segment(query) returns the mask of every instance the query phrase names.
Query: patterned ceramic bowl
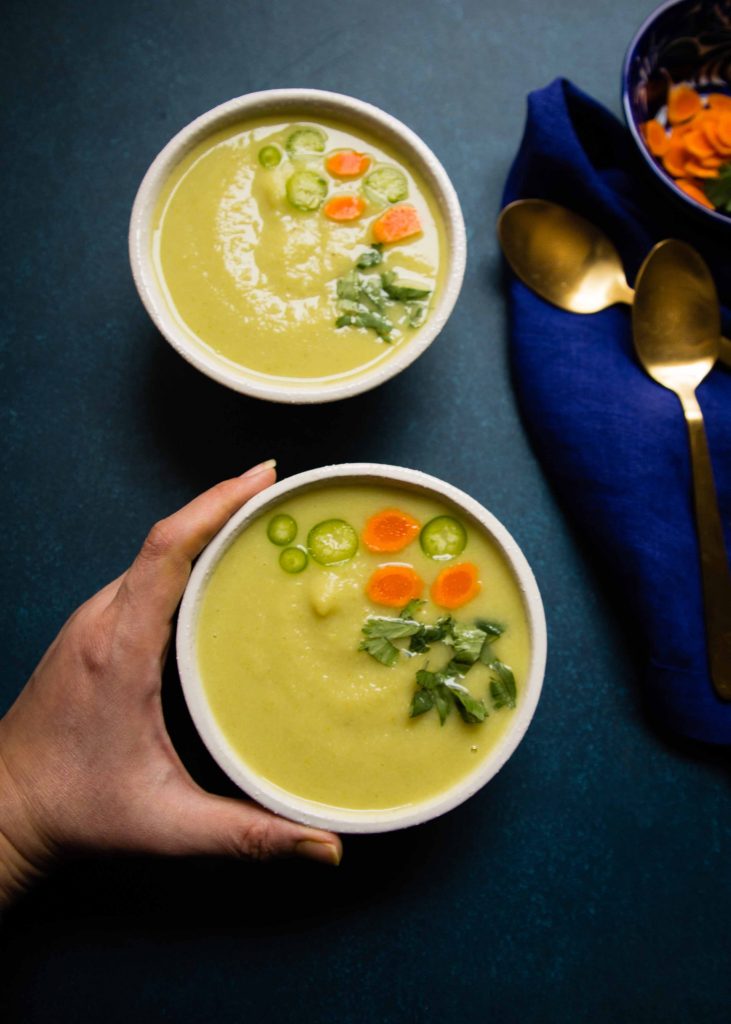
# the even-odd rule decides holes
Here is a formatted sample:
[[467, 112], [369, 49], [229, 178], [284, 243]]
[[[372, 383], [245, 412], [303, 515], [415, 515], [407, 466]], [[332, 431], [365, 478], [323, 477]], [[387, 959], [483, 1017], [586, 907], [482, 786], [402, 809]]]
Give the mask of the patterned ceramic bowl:
[[[643, 158], [663, 186], [698, 214], [728, 228], [731, 223], [731, 0], [671, 0], [654, 11], [638, 30], [628, 49], [623, 66], [623, 104], [626, 120]], [[684, 102], [674, 106], [669, 113], [667, 105], [674, 91]], [[678, 86], [688, 86], [688, 92], [682, 96]], [[718, 104], [715, 114], [708, 116], [713, 104]]]

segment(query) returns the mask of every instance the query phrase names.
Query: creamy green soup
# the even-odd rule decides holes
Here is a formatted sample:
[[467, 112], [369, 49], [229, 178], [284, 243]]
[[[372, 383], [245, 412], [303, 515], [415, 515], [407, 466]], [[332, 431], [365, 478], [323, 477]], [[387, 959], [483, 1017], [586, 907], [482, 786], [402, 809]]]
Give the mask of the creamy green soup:
[[[161, 193], [155, 216], [153, 255], [159, 281], [173, 317], [191, 339], [258, 377], [283, 380], [338, 381], [361, 373], [408, 344], [428, 320], [443, 279], [444, 232], [434, 201], [418, 175], [396, 154], [375, 139], [332, 122], [286, 121], [271, 118], [224, 128], [199, 143], [176, 168]], [[405, 236], [378, 242], [385, 232], [389, 238], [406, 230]]]
[[[384, 809], [417, 803], [436, 796], [473, 771], [501, 737], [520, 699], [529, 664], [529, 638], [525, 609], [516, 579], [500, 550], [477, 523], [432, 498], [395, 487], [328, 485], [296, 495], [256, 520], [236, 538], [219, 561], [204, 591], [197, 629], [197, 655], [205, 692], [218, 724], [242, 760], [268, 780], [301, 797], [348, 809]], [[385, 510], [396, 510], [412, 521], [399, 550], [369, 550], [373, 523]], [[458, 577], [464, 566], [475, 566], [478, 578], [458, 608], [435, 603], [456, 599], [443, 580]], [[422, 583], [419, 599], [399, 608], [399, 591], [380, 586], [389, 576]], [[400, 636], [399, 620], [409, 635]]]

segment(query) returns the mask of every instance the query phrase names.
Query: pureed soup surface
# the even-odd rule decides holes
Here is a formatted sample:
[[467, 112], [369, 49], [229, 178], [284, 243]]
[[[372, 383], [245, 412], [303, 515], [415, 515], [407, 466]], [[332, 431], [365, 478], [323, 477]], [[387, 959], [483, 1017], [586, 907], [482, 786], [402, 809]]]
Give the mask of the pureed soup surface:
[[[270, 781], [295, 794], [328, 805], [353, 809], [381, 809], [417, 803], [440, 793], [476, 768], [505, 730], [513, 711], [490, 691], [499, 675], [480, 661], [452, 678], [490, 713], [482, 723], [466, 724], [455, 700], [442, 726], [438, 707], [417, 683], [416, 671], [445, 669], [458, 650], [437, 640], [427, 652], [411, 656], [400, 650], [391, 666], [358, 647], [366, 641], [385, 659], [383, 641], [365, 638], [362, 629], [374, 617], [397, 618], [421, 579], [425, 603], [412, 611], [411, 622], [435, 624], [451, 615], [459, 630], [485, 619], [505, 629], [485, 650], [485, 662], [495, 658], [513, 670], [519, 704], [529, 662], [528, 626], [519, 587], [502, 553], [479, 525], [426, 495], [397, 487], [328, 485], [290, 497], [249, 525], [233, 542], [216, 565], [203, 595], [197, 631], [197, 653], [204, 689], [220, 728], [243, 761]], [[362, 535], [368, 519], [388, 508], [403, 514], [408, 543], [399, 551], [369, 552]], [[477, 566], [477, 583], [457, 580], [436, 590], [441, 601], [468, 598], [460, 607], [444, 608], [432, 600], [432, 589], [439, 575], [465, 565]], [[341, 564], [321, 565], [315, 559], [351, 554], [355, 536], [357, 551]], [[423, 550], [418, 528], [426, 526], [426, 549], [447, 556], [436, 560]], [[388, 605], [369, 599], [367, 589], [390, 601]], [[391, 641], [402, 649], [413, 642], [411, 637]], [[345, 521], [345, 526], [327, 526], [332, 519]], [[464, 533], [449, 528], [456, 519]]]
[[152, 250], [157, 272], [171, 312], [188, 335], [254, 375], [291, 380], [340, 380], [363, 372], [409, 342], [428, 318], [442, 279], [443, 228], [433, 199], [417, 175], [395, 153], [364, 134], [354, 134], [340, 124], [275, 120], [271, 118], [228, 127], [201, 141], [174, 171], [163, 190], [156, 211]]

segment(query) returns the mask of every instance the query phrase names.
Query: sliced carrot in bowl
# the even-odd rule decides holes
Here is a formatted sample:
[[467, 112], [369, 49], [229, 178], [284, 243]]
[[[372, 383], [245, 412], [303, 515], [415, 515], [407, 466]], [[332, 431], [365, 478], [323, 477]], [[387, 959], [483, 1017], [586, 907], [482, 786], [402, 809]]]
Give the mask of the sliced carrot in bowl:
[[682, 177], [686, 176], [686, 164], [688, 157], [687, 152], [682, 142], [672, 141], [669, 148], [662, 158], [663, 167], [674, 177]]
[[655, 156], [661, 156], [666, 152], [670, 145], [670, 137], [661, 124], [654, 118], [643, 123], [640, 127], [641, 132], [649, 150]]
[[706, 196], [702, 189], [696, 183], [691, 180], [682, 178], [676, 180], [675, 184], [686, 194], [700, 204], [709, 209], [714, 209], [713, 205]]
[[332, 176], [345, 179], [351, 179], [361, 176], [369, 168], [371, 161], [367, 155], [353, 150], [339, 150], [328, 157], [325, 163], [326, 169]]
[[430, 593], [434, 603], [443, 608], [454, 609], [466, 604], [480, 593], [481, 587], [478, 568], [474, 563], [467, 562], [447, 567], [441, 571], [432, 585]]
[[420, 233], [422, 229], [418, 211], [411, 204], [400, 204], [391, 207], [373, 223], [373, 235], [376, 241], [382, 244], [393, 243]]
[[419, 598], [423, 592], [424, 582], [417, 572], [410, 566], [399, 564], [381, 566], [374, 571], [370, 578], [366, 587], [366, 594], [374, 603], [392, 607], [402, 608], [410, 601]]
[[702, 108], [702, 102], [698, 93], [688, 86], [682, 84], [672, 88], [669, 93], [668, 100], [668, 121], [673, 125], [687, 120], [699, 112]]
[[388, 508], [371, 516], [366, 523], [362, 536], [363, 542], [368, 549], [374, 552], [394, 552], [399, 551], [406, 547], [420, 533], [420, 525], [418, 521], [408, 514], [396, 508]]
[[366, 205], [365, 201], [362, 197], [354, 195], [337, 195], [332, 198], [324, 205], [323, 210], [324, 215], [334, 221], [350, 221], [359, 219], [365, 210]]

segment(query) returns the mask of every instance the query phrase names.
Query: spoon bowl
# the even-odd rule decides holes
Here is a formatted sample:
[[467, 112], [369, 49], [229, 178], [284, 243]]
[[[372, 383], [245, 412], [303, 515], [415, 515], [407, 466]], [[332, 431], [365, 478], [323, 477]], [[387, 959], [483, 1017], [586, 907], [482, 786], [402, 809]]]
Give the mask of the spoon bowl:
[[692, 393], [711, 370], [719, 354], [720, 316], [715, 286], [705, 263], [696, 251], [682, 242], [667, 240], [655, 246], [641, 268], [633, 309], [633, 327], [636, 352], [644, 368], [654, 380], [673, 391]]
[[[598, 312], [616, 303], [632, 304], [636, 293], [627, 283], [619, 253], [610, 240], [601, 230], [579, 215], [557, 204], [541, 199], [523, 199], [514, 201], [502, 210], [498, 220], [498, 236], [505, 257], [515, 273], [523, 282], [541, 297], [566, 311], [583, 314]], [[731, 367], [731, 342], [720, 337], [719, 359]]]
[[514, 201], [503, 209], [498, 220], [498, 233], [502, 250], [517, 276], [540, 295], [559, 307], [578, 313], [598, 312], [618, 302], [632, 303], [633, 294], [626, 281], [619, 254], [604, 233], [580, 216], [558, 205], [538, 198]]

